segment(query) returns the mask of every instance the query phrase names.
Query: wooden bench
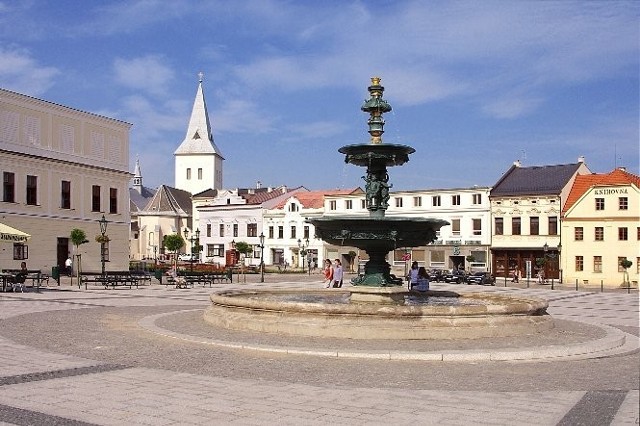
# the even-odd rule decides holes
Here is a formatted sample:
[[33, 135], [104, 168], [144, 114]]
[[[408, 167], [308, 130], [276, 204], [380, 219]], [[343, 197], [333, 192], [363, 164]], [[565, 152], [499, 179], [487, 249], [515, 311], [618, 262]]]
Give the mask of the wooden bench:
[[107, 288], [110, 286], [114, 288], [119, 285], [128, 285], [130, 289], [135, 285], [138, 289], [138, 279], [128, 271], [106, 271], [105, 274], [93, 272], [82, 272], [79, 284], [79, 288], [83, 282], [87, 290], [87, 283], [97, 283]]

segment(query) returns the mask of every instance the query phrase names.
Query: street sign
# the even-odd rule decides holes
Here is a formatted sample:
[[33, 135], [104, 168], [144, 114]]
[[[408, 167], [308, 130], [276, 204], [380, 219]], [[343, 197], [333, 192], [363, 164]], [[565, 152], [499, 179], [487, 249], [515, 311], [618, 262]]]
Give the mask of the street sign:
[[406, 253], [402, 256], [402, 260], [404, 261], [408, 261], [411, 260], [411, 253]]

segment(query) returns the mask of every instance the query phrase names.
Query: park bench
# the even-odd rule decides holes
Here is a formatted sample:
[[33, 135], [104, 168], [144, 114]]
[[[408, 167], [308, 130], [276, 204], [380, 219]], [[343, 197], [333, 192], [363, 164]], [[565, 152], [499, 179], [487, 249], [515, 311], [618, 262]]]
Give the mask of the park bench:
[[[22, 291], [26, 283], [30, 281], [31, 283], [31, 287], [36, 289], [38, 292], [40, 287], [44, 282], [48, 287], [49, 278], [49, 274], [44, 274], [39, 270], [27, 270], [23, 282], [19, 283]], [[25, 272], [20, 269], [3, 269], [2, 272], [16, 275]]]
[[82, 272], [79, 286], [84, 283], [86, 290], [87, 288], [87, 284], [94, 283], [101, 285], [107, 288], [110, 286], [114, 288], [119, 285], [127, 286], [128, 285], [130, 289], [135, 285], [138, 289], [138, 280], [135, 275], [131, 274], [130, 271], [108, 271], [104, 274], [95, 272]]

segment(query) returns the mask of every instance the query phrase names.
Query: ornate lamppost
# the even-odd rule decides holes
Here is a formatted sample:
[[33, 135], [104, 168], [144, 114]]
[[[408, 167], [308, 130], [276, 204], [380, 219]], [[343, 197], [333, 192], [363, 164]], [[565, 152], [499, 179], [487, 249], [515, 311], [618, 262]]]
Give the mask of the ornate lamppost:
[[297, 241], [298, 246], [300, 255], [303, 257], [302, 267], [303, 271], [304, 274], [305, 270], [305, 259], [307, 255], [307, 249], [309, 245], [309, 241], [307, 237], [304, 241], [303, 241], [299, 239]]
[[193, 272], [194, 254], [196, 244], [197, 242], [199, 246], [199, 237], [200, 233], [199, 229], [196, 229], [195, 233], [189, 238], [188, 228], [185, 228], [183, 232], [184, 232], [185, 239], [189, 241], [191, 244], [190, 268], [190, 271]]
[[108, 261], [108, 238], [106, 235], [107, 228], [109, 223], [103, 214], [101, 219], [98, 221], [100, 229], [101, 259], [101, 268], [102, 276], [104, 279], [105, 273], [105, 262]]
[[262, 231], [259, 237], [259, 246], [261, 250], [260, 257], [261, 281], [260, 279], [261, 284], [262, 283], [264, 282], [264, 255], [263, 257], [264, 251], [264, 243], [265, 237]]

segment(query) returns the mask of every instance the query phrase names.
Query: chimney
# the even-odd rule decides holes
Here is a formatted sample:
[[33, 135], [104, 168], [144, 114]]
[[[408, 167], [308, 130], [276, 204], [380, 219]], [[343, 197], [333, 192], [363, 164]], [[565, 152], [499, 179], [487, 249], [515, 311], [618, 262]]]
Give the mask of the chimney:
[[520, 160], [517, 160], [513, 162], [513, 165], [517, 167], [521, 167], [521, 164]]
[[578, 157], [578, 162], [580, 163], [584, 163], [585, 159], [585, 157], [581, 155], [581, 156]]
[[620, 166], [619, 165], [618, 170], [625, 172], [626, 172], [626, 167], [622, 166]]
[[283, 194], [287, 193], [287, 189], [286, 185], [283, 185], [282, 188], [282, 192]]
[[256, 186], [257, 189], [261, 189], [262, 185], [261, 181], [257, 181]]

